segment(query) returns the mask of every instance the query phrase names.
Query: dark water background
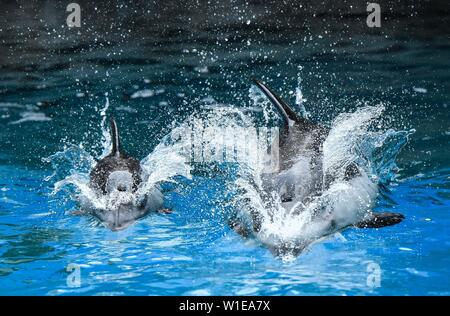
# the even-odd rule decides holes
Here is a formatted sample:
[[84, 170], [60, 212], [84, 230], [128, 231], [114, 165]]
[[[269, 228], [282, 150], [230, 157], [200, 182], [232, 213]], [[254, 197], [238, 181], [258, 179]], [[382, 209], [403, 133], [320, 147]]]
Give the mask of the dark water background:
[[[78, 1], [82, 9], [81, 28], [70, 29], [65, 25], [67, 3], [58, 1], [0, 1], [0, 294], [59, 294], [63, 293], [108, 294], [448, 294], [450, 286], [449, 269], [449, 199], [450, 13], [448, 1], [381, 1], [382, 24], [379, 29], [366, 27], [366, 1], [216, 1]], [[48, 195], [51, 185], [42, 180], [53, 171], [42, 159], [62, 149], [64, 145], [83, 143], [89, 152], [100, 151], [99, 109], [104, 106], [106, 92], [111, 102], [111, 112], [123, 127], [122, 138], [128, 152], [139, 158], [145, 157], [171, 129], [212, 97], [218, 102], [240, 106], [249, 106], [248, 92], [251, 77], [262, 78], [293, 103], [299, 76], [307, 108], [314, 120], [327, 124], [341, 112], [353, 110], [365, 101], [373, 105], [382, 102], [386, 107], [384, 125], [399, 130], [416, 130], [398, 158], [399, 177], [388, 199], [380, 202], [380, 207], [403, 212], [408, 217], [401, 225], [381, 231], [349, 231], [345, 233], [346, 243], [332, 242], [319, 245], [295, 262], [287, 264], [276, 260], [264, 249], [246, 245], [224, 227], [215, 230], [215, 220], [198, 220], [189, 211], [189, 199], [170, 203], [181, 203], [179, 214], [145, 220], [126, 232], [114, 234], [98, 227], [89, 227], [82, 219], [69, 217]], [[379, 262], [383, 270], [382, 287], [374, 289], [365, 287], [366, 260]], [[71, 262], [86, 264], [82, 271], [84, 280], [80, 289], [67, 287], [65, 267]], [[150, 89], [156, 94], [147, 98], [132, 98], [134, 92]], [[208, 187], [208, 194], [214, 195], [219, 188]], [[16, 123], [24, 118], [33, 119]]]

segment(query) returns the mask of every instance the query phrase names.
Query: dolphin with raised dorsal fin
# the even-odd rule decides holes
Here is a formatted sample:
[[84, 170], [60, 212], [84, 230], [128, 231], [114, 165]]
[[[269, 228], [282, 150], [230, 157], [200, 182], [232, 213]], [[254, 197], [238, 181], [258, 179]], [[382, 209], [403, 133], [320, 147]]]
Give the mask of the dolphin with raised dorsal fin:
[[106, 226], [112, 230], [120, 230], [129, 226], [138, 219], [143, 217], [151, 211], [160, 210], [168, 214], [169, 210], [161, 210], [163, 200], [162, 194], [157, 187], [150, 194], [146, 195], [138, 205], [134, 205], [129, 198], [136, 194], [143, 180], [143, 170], [140, 163], [137, 159], [126, 154], [121, 147], [119, 132], [115, 120], [111, 117], [110, 124], [110, 128], [112, 147], [111, 152], [97, 163], [90, 173], [90, 186], [100, 195], [106, 196], [109, 200], [115, 202], [114, 206], [110, 209], [94, 209], [89, 212], [96, 217]]
[[[274, 188], [279, 191], [282, 203], [288, 207], [300, 202], [305, 202], [327, 189], [333, 181], [332, 176], [323, 172], [323, 145], [329, 133], [330, 129], [300, 116], [278, 95], [266, 85], [259, 80], [253, 79], [254, 83], [264, 94], [278, 111], [283, 120], [283, 126], [280, 132], [279, 147], [279, 171], [277, 177], [281, 178], [290, 171], [293, 166], [297, 163], [300, 156], [305, 158], [305, 164], [308, 170], [309, 175], [299, 174], [291, 174], [285, 177], [282, 184], [276, 183]], [[362, 228], [377, 228], [394, 225], [402, 221], [405, 216], [397, 213], [388, 213], [371, 212], [361, 221], [338, 227], [331, 219], [330, 230], [323, 235], [352, 226]], [[252, 218], [252, 226], [249, 231], [248, 226], [236, 219], [231, 219], [230, 224], [233, 229], [245, 237], [260, 232], [262, 219], [256, 211], [252, 210], [250, 214]], [[357, 164], [351, 163], [343, 169], [344, 181], [350, 181], [361, 176], [361, 172]], [[272, 252], [279, 254], [284, 251], [285, 245], [267, 245]], [[287, 247], [295, 253], [300, 253], [306, 245], [290, 246]], [[302, 182], [298, 180], [300, 176], [308, 179]]]
[[121, 149], [118, 129], [115, 120], [111, 118], [110, 123], [112, 150], [108, 155], [100, 160], [92, 170], [90, 174], [90, 182], [92, 187], [100, 191], [104, 194], [114, 191], [112, 190], [135, 192], [142, 181], [142, 169], [138, 160], [128, 155]]

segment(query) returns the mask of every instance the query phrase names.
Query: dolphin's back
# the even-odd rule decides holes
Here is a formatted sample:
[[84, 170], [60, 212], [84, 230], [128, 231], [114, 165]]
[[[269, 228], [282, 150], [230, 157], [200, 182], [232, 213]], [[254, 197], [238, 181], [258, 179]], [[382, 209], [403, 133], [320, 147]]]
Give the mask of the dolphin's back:
[[312, 157], [315, 161], [321, 159], [322, 151], [322, 145], [330, 130], [326, 127], [308, 120], [300, 116], [279, 96], [265, 84], [255, 79], [255, 83], [277, 109], [283, 118], [283, 128], [280, 135], [280, 167], [282, 171], [290, 168], [300, 155]]

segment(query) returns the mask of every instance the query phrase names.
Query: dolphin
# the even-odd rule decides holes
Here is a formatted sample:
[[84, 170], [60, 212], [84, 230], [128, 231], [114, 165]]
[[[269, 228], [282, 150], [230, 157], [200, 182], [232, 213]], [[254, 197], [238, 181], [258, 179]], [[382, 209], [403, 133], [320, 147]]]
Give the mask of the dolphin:
[[[253, 79], [254, 84], [261, 90], [282, 117], [283, 123], [279, 137], [279, 169], [276, 175], [272, 174], [265, 178], [265, 190], [277, 190], [281, 198], [282, 205], [288, 209], [295, 205], [304, 204], [328, 189], [334, 180], [334, 175], [323, 170], [323, 145], [330, 131], [328, 127], [311, 121], [297, 114], [284, 100], [265, 84], [257, 79]], [[363, 219], [356, 222], [344, 222], [341, 226], [322, 214], [316, 214], [319, 220], [330, 221], [322, 233], [323, 237], [349, 227], [368, 228], [377, 228], [394, 225], [401, 222], [404, 218], [403, 214], [387, 212], [383, 213], [377, 212], [369, 212]], [[257, 235], [261, 229], [262, 217], [256, 210], [250, 209], [251, 220], [252, 224], [248, 225], [238, 217], [231, 219], [229, 223], [232, 228], [244, 237]], [[354, 163], [350, 163], [342, 171], [344, 181], [356, 181], [364, 172]], [[297, 254], [305, 248], [305, 244], [299, 245], [267, 245], [270, 250], [277, 255], [282, 254], [287, 249]], [[303, 164], [302, 173], [295, 172], [298, 163]], [[300, 156], [302, 160], [298, 161]]]
[[112, 146], [111, 152], [105, 157], [98, 161], [90, 173], [90, 187], [97, 193], [98, 197], [106, 199], [106, 207], [94, 208], [88, 212], [96, 217], [107, 227], [114, 231], [121, 230], [133, 224], [136, 220], [145, 216], [151, 211], [159, 210], [164, 213], [170, 213], [171, 211], [166, 209], [162, 209], [163, 200], [161, 191], [157, 187], [152, 191], [139, 197], [138, 190], [146, 176], [139, 162], [136, 158], [130, 156], [122, 150], [119, 135], [117, 124], [113, 118], [110, 119], [110, 127]]

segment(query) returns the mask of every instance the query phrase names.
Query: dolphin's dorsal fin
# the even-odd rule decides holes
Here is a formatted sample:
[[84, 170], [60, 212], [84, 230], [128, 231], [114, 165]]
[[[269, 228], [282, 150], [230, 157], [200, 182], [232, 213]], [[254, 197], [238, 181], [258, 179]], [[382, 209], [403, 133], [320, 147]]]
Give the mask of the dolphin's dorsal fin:
[[290, 127], [290, 121], [291, 121], [300, 125], [309, 126], [311, 125], [311, 122], [301, 117], [296, 113], [292, 109], [284, 100], [271, 89], [267, 85], [256, 79], [252, 79], [256, 85], [269, 99], [273, 105], [275, 105], [283, 117], [284, 123], [286, 127]]
[[120, 156], [120, 143], [119, 134], [116, 122], [115, 122], [114, 118], [112, 118], [110, 119], [111, 131], [111, 136], [112, 148], [111, 155], [113, 155], [117, 157]]

